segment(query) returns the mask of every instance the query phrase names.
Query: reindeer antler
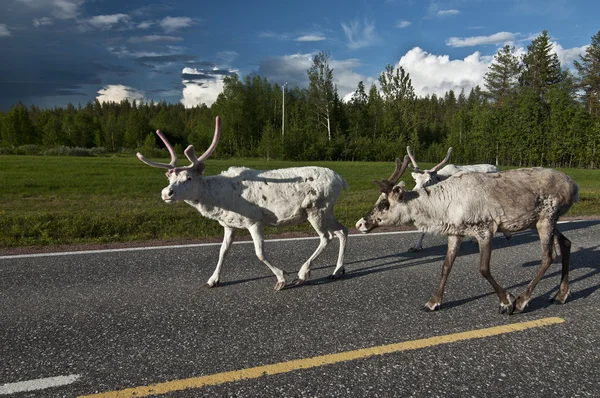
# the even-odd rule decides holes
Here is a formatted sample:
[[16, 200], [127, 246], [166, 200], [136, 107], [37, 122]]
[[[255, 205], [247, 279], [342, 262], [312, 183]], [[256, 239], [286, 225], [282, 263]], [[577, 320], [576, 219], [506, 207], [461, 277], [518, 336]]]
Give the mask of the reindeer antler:
[[424, 173], [418, 166], [411, 151], [410, 146], [407, 146], [407, 152], [411, 162], [413, 170], [418, 173]]
[[168, 164], [155, 162], [147, 159], [140, 153], [138, 152], [136, 155], [141, 161], [153, 167], [170, 169], [174, 169], [177, 161], [177, 157], [175, 152], [171, 144], [160, 130], [156, 130], [156, 133], [161, 139], [165, 145], [169, 152], [171, 157], [171, 162]]
[[446, 157], [437, 165], [433, 168], [427, 171], [430, 172], [437, 172], [450, 158], [453, 149], [451, 146], [448, 150]]
[[214, 151], [215, 150], [221, 134], [221, 118], [217, 115], [215, 122], [215, 131], [214, 135], [213, 140], [210, 146], [198, 159], [199, 162], [202, 162], [208, 158]]
[[135, 154], [141, 161], [153, 167], [170, 169], [169, 173], [173, 172], [177, 173], [181, 171], [199, 167], [215, 150], [221, 134], [221, 119], [218, 115], [216, 118], [216, 125], [213, 140], [209, 148], [198, 158], [195, 153], [193, 145], [189, 145], [184, 152], [186, 156], [191, 163], [191, 165], [183, 167], [176, 167], [177, 157], [172, 146], [160, 130], [156, 131], [157, 135], [162, 139], [171, 156], [171, 162], [168, 164], [155, 162], [147, 159], [140, 153]]
[[385, 180], [378, 181], [373, 179], [373, 183], [377, 184], [380, 188], [380, 191], [384, 193], [389, 193], [396, 184], [405, 171], [408, 165], [409, 160], [409, 156], [406, 154], [402, 163], [398, 157], [396, 160], [396, 167], [394, 172], [389, 179]]
[[398, 157], [395, 161], [396, 163], [396, 167], [394, 173], [390, 176], [391, 177], [387, 180], [394, 185], [396, 184], [399, 179], [403, 174], [407, 168], [409, 159], [407, 155], [405, 155], [404, 160], [402, 163]]

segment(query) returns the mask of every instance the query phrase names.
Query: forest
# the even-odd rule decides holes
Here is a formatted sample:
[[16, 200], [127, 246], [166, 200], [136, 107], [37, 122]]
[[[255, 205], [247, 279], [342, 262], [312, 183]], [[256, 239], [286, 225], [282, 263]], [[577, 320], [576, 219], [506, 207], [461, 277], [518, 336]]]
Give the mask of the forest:
[[361, 81], [349, 101], [342, 101], [334, 83], [334, 71], [329, 64], [329, 53], [322, 52], [314, 56], [313, 64], [307, 71], [309, 88], [283, 87], [258, 76], [227, 76], [224, 81], [224, 89], [212, 106], [185, 107], [181, 104], [158, 102], [139, 103], [126, 101], [120, 103], [92, 102], [82, 105], [43, 109], [18, 103], [5, 112], [0, 112], [0, 154], [55, 155], [83, 156], [140, 152], [150, 157], [167, 156], [153, 131], [161, 128], [180, 154], [189, 143], [202, 152], [212, 141], [215, 115], [222, 116], [223, 135], [213, 158], [239, 157], [305, 161], [319, 160], [370, 161], [390, 161], [406, 153], [409, 144], [421, 162], [437, 162], [445, 156], [448, 147], [454, 147], [452, 162], [459, 164], [490, 163], [502, 166], [531, 166], [597, 168], [600, 161], [600, 31], [592, 37], [590, 45], [574, 64], [574, 71], [563, 67], [553, 50], [548, 32], [544, 31], [529, 44], [525, 54], [518, 56], [513, 46], [506, 45], [497, 52], [486, 74], [484, 87], [476, 87], [469, 92], [447, 91], [444, 96], [416, 97], [408, 72], [399, 66], [387, 65], [379, 77], [379, 87], [374, 84], [367, 88]]

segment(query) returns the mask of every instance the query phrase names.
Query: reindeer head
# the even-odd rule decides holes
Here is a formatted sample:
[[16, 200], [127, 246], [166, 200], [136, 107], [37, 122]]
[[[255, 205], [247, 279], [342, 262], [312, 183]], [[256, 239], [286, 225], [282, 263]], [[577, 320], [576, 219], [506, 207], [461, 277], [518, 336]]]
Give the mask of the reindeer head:
[[403, 181], [397, 182], [408, 166], [409, 158], [407, 154], [401, 164], [400, 159], [396, 159], [396, 167], [394, 172], [388, 180], [373, 181], [380, 189], [381, 194], [375, 205], [369, 213], [359, 220], [356, 224], [356, 228], [361, 232], [366, 233], [379, 226], [391, 226], [405, 223], [402, 209], [404, 201], [405, 185]]
[[441, 181], [437, 174], [438, 170], [448, 161], [454, 148], [450, 147], [444, 160], [437, 165], [433, 168], [428, 170], [421, 170], [418, 166], [411, 151], [410, 146], [407, 146], [407, 152], [412, 164], [413, 171], [411, 175], [415, 181], [416, 185], [415, 184], [414, 190], [432, 185], [437, 183]]
[[143, 162], [153, 167], [162, 168], [167, 169], [166, 175], [169, 180], [169, 185], [163, 189], [161, 194], [162, 198], [165, 202], [170, 203], [179, 200], [192, 200], [196, 194], [195, 190], [198, 185], [194, 183], [197, 179], [202, 177], [205, 167], [204, 161], [213, 153], [216, 148], [221, 132], [221, 121], [219, 116], [217, 116], [214, 136], [210, 147], [199, 157], [196, 156], [193, 145], [188, 146], [184, 152], [191, 164], [184, 167], [176, 167], [177, 157], [173, 148], [162, 132], [158, 129], [156, 132], [163, 142], [171, 155], [171, 162], [168, 164], [154, 162], [145, 158], [141, 153], [137, 153], [137, 157]]

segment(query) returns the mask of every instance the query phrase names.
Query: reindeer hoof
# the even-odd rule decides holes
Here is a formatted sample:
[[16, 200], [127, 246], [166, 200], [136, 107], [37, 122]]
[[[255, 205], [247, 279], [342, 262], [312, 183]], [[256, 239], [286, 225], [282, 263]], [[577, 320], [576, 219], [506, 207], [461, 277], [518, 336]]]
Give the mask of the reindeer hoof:
[[345, 268], [340, 268], [342, 269], [338, 270], [337, 274], [334, 273], [328, 276], [328, 279], [340, 279], [344, 274], [345, 276]]
[[551, 300], [552, 302], [557, 303], [564, 304], [568, 298], [571, 294], [571, 292], [569, 288], [564, 294], [559, 291]]
[[412, 247], [408, 249], [408, 252], [419, 252], [423, 250], [423, 248], [421, 247]]
[[282, 290], [285, 286], [285, 281], [281, 281], [277, 282], [274, 288], [274, 290], [278, 291]]
[[528, 305], [529, 299], [525, 299], [523, 296], [519, 296], [516, 301], [515, 303], [515, 307], [514, 312], [517, 313], [522, 313]]
[[219, 287], [221, 282], [217, 281], [212, 285], [209, 283], [205, 283], [205, 284], [200, 287], [202, 288], [208, 288]]
[[500, 302], [499, 309], [499, 313], [502, 314], [510, 315], [514, 313], [515, 307], [515, 303], [516, 299], [515, 298], [512, 294], [508, 293], [506, 298], [507, 298], [509, 302], [508, 304], [503, 304], [505, 303]]
[[304, 279], [296, 278], [296, 280], [295, 278], [293, 282], [292, 280], [292, 284], [297, 286], [302, 285], [304, 284], [306, 280]]
[[429, 312], [433, 312], [439, 310], [441, 307], [441, 303], [437, 302], [432, 302], [434, 303], [428, 302], [423, 306], [423, 310]]

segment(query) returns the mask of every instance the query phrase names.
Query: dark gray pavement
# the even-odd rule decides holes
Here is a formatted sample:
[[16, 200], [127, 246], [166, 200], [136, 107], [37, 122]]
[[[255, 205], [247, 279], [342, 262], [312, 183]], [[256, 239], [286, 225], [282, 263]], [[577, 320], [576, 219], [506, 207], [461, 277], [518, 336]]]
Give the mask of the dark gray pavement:
[[[573, 294], [564, 306], [550, 303], [560, 280], [560, 264], [555, 262], [537, 287], [526, 313], [510, 316], [497, 314], [498, 300], [479, 272], [477, 244], [466, 241], [451, 273], [441, 311], [433, 313], [422, 312], [422, 307], [436, 288], [446, 247], [443, 237], [426, 236], [424, 253], [406, 253], [416, 239], [416, 233], [350, 236], [346, 256], [346, 277], [329, 281], [337, 256], [337, 240], [332, 243], [315, 264], [308, 284], [274, 292], [275, 277], [255, 258], [252, 244], [234, 244], [221, 274], [221, 288], [200, 289], [213, 272], [220, 246], [74, 254], [59, 256], [0, 258], [0, 384], [66, 375], [79, 375], [77, 382], [64, 386], [6, 396], [69, 397], [146, 385], [298, 359], [549, 317], [562, 317], [566, 323], [497, 336], [396, 353], [271, 376], [166, 394], [175, 397], [221, 396], [240, 397], [392, 397], [589, 397], [600, 396], [600, 221], [562, 223], [560, 228], [573, 243], [570, 282]], [[540, 262], [540, 244], [534, 232], [516, 234], [510, 242], [497, 235], [492, 256], [492, 273], [498, 281], [517, 296], [529, 282]], [[267, 254], [273, 264], [295, 273], [317, 245], [317, 239], [265, 243]]]

